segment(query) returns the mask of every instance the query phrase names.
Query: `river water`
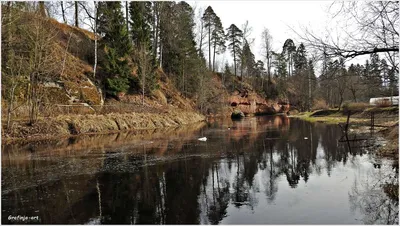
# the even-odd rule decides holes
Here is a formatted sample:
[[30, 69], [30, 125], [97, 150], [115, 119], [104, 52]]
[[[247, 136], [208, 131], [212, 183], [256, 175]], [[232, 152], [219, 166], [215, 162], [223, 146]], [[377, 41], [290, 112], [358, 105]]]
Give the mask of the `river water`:
[[[376, 158], [373, 153], [377, 143], [383, 145], [382, 139], [374, 135], [365, 134], [351, 137], [356, 142], [343, 142], [342, 132], [337, 125], [315, 124], [282, 116], [248, 118], [238, 121], [225, 120], [193, 125], [187, 127], [148, 131], [138, 131], [104, 135], [88, 135], [42, 142], [2, 145], [2, 223], [81, 224], [318, 224], [398, 224], [398, 200], [388, 195], [389, 184], [398, 184], [398, 163]], [[199, 137], [207, 137], [207, 141], [198, 141]]]

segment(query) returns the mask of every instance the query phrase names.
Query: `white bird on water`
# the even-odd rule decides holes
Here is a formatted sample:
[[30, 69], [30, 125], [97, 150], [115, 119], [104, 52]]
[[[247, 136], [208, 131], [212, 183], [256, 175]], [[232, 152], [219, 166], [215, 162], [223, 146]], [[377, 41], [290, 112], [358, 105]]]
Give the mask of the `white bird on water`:
[[207, 141], [207, 138], [205, 137], [201, 137], [203, 138], [198, 138], [199, 141]]

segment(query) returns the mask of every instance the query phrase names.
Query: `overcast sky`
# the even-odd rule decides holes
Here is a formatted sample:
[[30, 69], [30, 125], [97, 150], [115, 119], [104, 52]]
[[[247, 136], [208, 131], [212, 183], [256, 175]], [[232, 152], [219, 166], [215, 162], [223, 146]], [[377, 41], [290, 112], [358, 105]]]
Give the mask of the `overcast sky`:
[[[261, 54], [261, 34], [264, 27], [269, 29], [273, 39], [272, 43], [274, 51], [281, 52], [283, 44], [287, 38], [291, 38], [297, 47], [301, 41], [294, 31], [301, 33], [302, 27], [306, 27], [310, 29], [317, 35], [323, 35], [327, 27], [333, 28], [333, 33], [342, 33], [341, 26], [336, 24], [337, 21], [332, 19], [332, 9], [329, 13], [329, 9], [332, 5], [333, 1], [246, 1], [201, 1], [203, 0], [194, 1], [188, 0], [187, 2], [194, 8], [196, 15], [195, 21], [197, 24], [201, 8], [201, 15], [207, 7], [211, 6], [215, 12], [221, 19], [224, 29], [228, 28], [232, 23], [241, 29], [247, 19], [252, 30], [250, 37], [256, 39], [250, 48], [255, 55], [256, 60], [264, 60]], [[222, 55], [218, 56], [216, 61], [222, 66], [227, 62], [231, 63], [233, 62], [229, 49]], [[349, 63], [364, 63], [368, 57], [359, 57]], [[208, 51], [204, 51], [207, 58], [208, 56]]]
[[[322, 35], [327, 26], [335, 25], [332, 14], [328, 13], [333, 1], [186, 1], [194, 7], [197, 13], [200, 8], [204, 10], [208, 5], [212, 7], [214, 11], [221, 19], [224, 29], [233, 24], [240, 28], [248, 19], [250, 27], [252, 27], [251, 38], [256, 39], [251, 48], [253, 53], [255, 54], [256, 60], [263, 60], [261, 54], [261, 34], [264, 27], [268, 28], [273, 38], [273, 49], [280, 52], [286, 39], [291, 38], [295, 43], [297, 47], [300, 43], [300, 39], [292, 29], [301, 33], [301, 27], [306, 27], [310, 28], [319, 35]], [[217, 60], [225, 62], [226, 61], [232, 62], [232, 58], [228, 50], [224, 55], [219, 56]], [[360, 63], [364, 63], [364, 59], [357, 59]], [[341, 26], [337, 27], [339, 33]]]
[[269, 29], [274, 40], [274, 48], [281, 48], [284, 42], [287, 38], [291, 38], [296, 42], [296, 36], [289, 27], [296, 28], [300, 25], [309, 26], [316, 28], [323, 28], [327, 19], [327, 9], [332, 3], [332, 1], [187, 1], [193, 6], [204, 9], [208, 6], [211, 6], [216, 14], [221, 18], [223, 25], [225, 29], [232, 24], [236, 25], [240, 28], [248, 20], [250, 25], [253, 29], [251, 36], [256, 39], [254, 47], [259, 47], [261, 38], [260, 37], [264, 26]]

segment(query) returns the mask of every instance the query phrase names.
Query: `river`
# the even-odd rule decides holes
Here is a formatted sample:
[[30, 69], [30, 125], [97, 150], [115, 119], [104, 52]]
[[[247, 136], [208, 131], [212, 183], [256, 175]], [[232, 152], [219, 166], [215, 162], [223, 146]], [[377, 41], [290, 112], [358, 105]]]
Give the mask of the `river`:
[[[378, 135], [359, 135], [356, 142], [343, 142], [342, 132], [338, 126], [307, 122], [283, 116], [249, 117], [239, 121], [224, 120], [178, 128], [149, 131], [137, 131], [103, 135], [86, 135], [42, 142], [2, 145], [2, 223], [81, 224], [375, 224], [398, 224], [399, 211], [398, 200], [392, 198], [387, 192], [390, 184], [398, 184], [398, 163], [376, 158], [374, 152], [377, 143], [385, 144]], [[202, 137], [207, 137], [207, 141], [198, 141]]]

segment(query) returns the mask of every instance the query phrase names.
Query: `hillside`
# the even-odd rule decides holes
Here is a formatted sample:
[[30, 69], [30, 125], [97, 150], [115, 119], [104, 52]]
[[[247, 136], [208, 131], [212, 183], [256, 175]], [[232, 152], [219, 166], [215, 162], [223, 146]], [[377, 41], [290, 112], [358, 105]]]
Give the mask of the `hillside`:
[[[54, 57], [53, 61], [58, 63], [57, 69], [43, 78], [40, 85], [43, 91], [42, 101], [49, 105], [78, 105], [87, 106], [88, 109], [92, 109], [99, 105], [115, 105], [121, 102], [124, 103], [141, 104], [141, 96], [138, 94], [131, 94], [121, 97], [118, 101], [113, 98], [105, 98], [98, 80], [99, 74], [95, 77], [93, 76], [94, 56], [94, 34], [86, 30], [60, 23], [53, 19], [45, 19], [38, 17], [34, 14], [24, 13], [25, 16], [18, 21], [20, 25], [27, 24], [30, 20], [41, 21], [38, 23], [45, 23], [47, 32], [51, 32], [55, 37], [51, 40], [54, 51], [52, 55]], [[145, 99], [146, 106], [157, 108], [174, 107], [189, 110], [194, 110], [194, 102], [182, 96], [175, 88], [169, 79], [161, 70], [157, 70], [161, 78], [158, 82], [160, 88], [154, 92], [152, 96]], [[3, 111], [7, 106], [6, 101], [2, 98], [2, 103]], [[26, 96], [25, 90], [21, 90], [19, 96]], [[67, 106], [59, 106], [59, 111], [67, 111], [60, 108], [67, 108]], [[82, 113], [87, 113], [87, 110], [74, 110]], [[24, 111], [20, 109], [19, 115], [23, 115]], [[103, 50], [98, 49], [100, 56]], [[135, 70], [131, 72], [135, 75]]]
[[[198, 115], [198, 111], [208, 116], [229, 117], [235, 109], [242, 111], [245, 115], [268, 114], [274, 114], [288, 111], [287, 103], [279, 104], [262, 97], [247, 83], [231, 76], [229, 81], [224, 81], [221, 74], [205, 72], [203, 76], [204, 88], [194, 96], [187, 96], [180, 92], [173, 81], [174, 75], [168, 75], [160, 68], [156, 68], [157, 88], [145, 96], [144, 103], [139, 89], [116, 95], [105, 95], [102, 68], [98, 64], [96, 76], [94, 76], [95, 34], [90, 31], [60, 23], [53, 19], [40, 17], [36, 14], [24, 12], [22, 16], [16, 20], [17, 32], [24, 31], [36, 34], [39, 38], [35, 41], [49, 50], [42, 55], [45, 59], [41, 77], [38, 80], [38, 122], [30, 127], [25, 124], [30, 115], [30, 105], [25, 105], [29, 100], [29, 85], [34, 81], [28, 80], [28, 90], [22, 82], [16, 86], [14, 102], [12, 107], [17, 106], [11, 113], [12, 118], [11, 129], [5, 129], [6, 120], [10, 99], [3, 95], [2, 101], [3, 123], [3, 138], [17, 138], [41, 136], [50, 136], [54, 134], [63, 135], [145, 128], [147, 124], [152, 128], [164, 127], [168, 125], [175, 126], [205, 119]], [[27, 51], [29, 47], [20, 44], [31, 42], [24, 36], [18, 35], [10, 48], [3, 48], [2, 55], [8, 59], [10, 50]], [[139, 113], [138, 117], [151, 120], [144, 122], [140, 125], [136, 124], [137, 119], [131, 117], [125, 114]], [[19, 74], [14, 77], [6, 76], [2, 82], [8, 84], [15, 84], [17, 76], [23, 76]], [[137, 68], [131, 61], [131, 76], [139, 80]], [[126, 121], [127, 126], [119, 126], [118, 117]], [[98, 54], [101, 58], [105, 53], [104, 49], [98, 48]], [[4, 27], [3, 36], [7, 37], [10, 28]], [[160, 122], [153, 121], [157, 114], [161, 114]], [[34, 30], [29, 30], [38, 27], [38, 33]], [[49, 64], [52, 70], [46, 71]], [[177, 123], [170, 123], [171, 119]], [[95, 114], [99, 116], [88, 116]]]

